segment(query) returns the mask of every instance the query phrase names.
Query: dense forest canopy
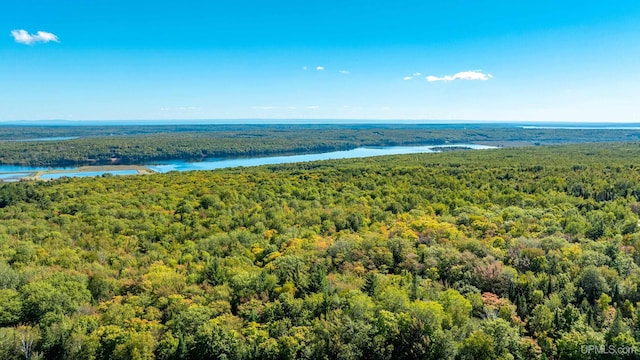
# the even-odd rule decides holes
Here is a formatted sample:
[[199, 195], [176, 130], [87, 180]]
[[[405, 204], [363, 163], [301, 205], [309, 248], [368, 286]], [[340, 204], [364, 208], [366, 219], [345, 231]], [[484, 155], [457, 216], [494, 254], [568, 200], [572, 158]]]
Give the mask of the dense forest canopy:
[[396, 156], [208, 171], [118, 177], [84, 178], [0, 185], [0, 358], [99, 359], [607, 359], [587, 346], [613, 345], [622, 352], [637, 348], [640, 337], [640, 234], [638, 227], [640, 204], [640, 143], [605, 143]]
[[[102, 164], [140, 164], [152, 161], [179, 159], [195, 160], [263, 155], [313, 153], [352, 149], [362, 146], [435, 145], [449, 143], [475, 143], [499, 146], [514, 146], [568, 143], [640, 140], [640, 130], [632, 128], [624, 129], [534, 129], [495, 124], [455, 126], [433, 125], [307, 125], [294, 124], [290, 125], [185, 125], [170, 126], [74, 127], [69, 126], [47, 127], [0, 127], [0, 164], [38, 166], [61, 166]], [[71, 139], [46, 142], [42, 138], [78, 137]], [[34, 141], [16, 141], [30, 139]]]

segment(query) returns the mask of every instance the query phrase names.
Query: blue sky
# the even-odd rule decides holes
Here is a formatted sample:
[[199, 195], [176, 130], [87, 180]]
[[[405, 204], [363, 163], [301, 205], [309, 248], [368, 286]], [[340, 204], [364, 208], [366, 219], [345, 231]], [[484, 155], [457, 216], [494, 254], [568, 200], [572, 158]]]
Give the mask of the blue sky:
[[640, 0], [600, 1], [412, 1], [226, 1], [167, 1], [77, 0], [55, 1], [34, 0], [4, 2], [0, 17], [0, 75], [0, 120], [246, 119], [323, 119], [561, 121], [640, 122]]

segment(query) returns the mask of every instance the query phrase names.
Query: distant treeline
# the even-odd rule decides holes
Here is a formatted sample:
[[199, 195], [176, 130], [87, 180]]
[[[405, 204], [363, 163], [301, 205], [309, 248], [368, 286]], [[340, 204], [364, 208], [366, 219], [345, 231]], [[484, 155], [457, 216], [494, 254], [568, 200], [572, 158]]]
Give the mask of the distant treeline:
[[361, 146], [434, 145], [448, 143], [481, 143], [502, 146], [639, 140], [640, 131], [633, 130], [579, 129], [524, 129], [511, 126], [505, 127], [490, 126], [484, 127], [454, 128], [414, 125], [253, 125], [238, 126], [228, 125], [185, 125], [181, 126], [81, 127], [0, 127], [0, 139], [16, 139], [76, 136], [81, 138], [59, 141], [0, 141], [0, 164], [39, 166], [99, 165], [112, 163], [123, 164], [138, 164], [152, 161], [177, 159], [194, 160], [219, 157], [243, 157], [247, 156], [320, 152], [352, 149]]

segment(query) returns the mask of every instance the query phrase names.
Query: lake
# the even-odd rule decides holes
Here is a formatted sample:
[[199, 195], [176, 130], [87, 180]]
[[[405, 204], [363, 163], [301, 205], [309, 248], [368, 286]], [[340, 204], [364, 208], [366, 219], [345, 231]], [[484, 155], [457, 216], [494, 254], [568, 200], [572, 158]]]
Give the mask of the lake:
[[[421, 153], [436, 153], [439, 148], [462, 147], [477, 150], [497, 148], [492, 146], [469, 144], [454, 144], [450, 145], [424, 146], [363, 147], [344, 151], [339, 151], [311, 154], [280, 156], [225, 159], [227, 158], [211, 159], [194, 162], [179, 160], [159, 161], [141, 164], [140, 165], [159, 173], [174, 171], [210, 170], [234, 167], [244, 167], [325, 160], [338, 159], [359, 158], [376, 156]], [[73, 172], [78, 168], [57, 168], [31, 167], [7, 165], [0, 165], [0, 173], [5, 174], [11, 173], [13, 175], [3, 175], [9, 178], [25, 177], [39, 171], [56, 170], [70, 170], [69, 172], [59, 173], [46, 173], [41, 176], [42, 179], [52, 179], [66, 176], [70, 177], [79, 176], [98, 176], [108, 173], [115, 175], [129, 175], [136, 174], [136, 170], [125, 170], [81, 171]]]
[[171, 171], [210, 170], [234, 167], [242, 167], [280, 164], [326, 160], [370, 157], [375, 156], [407, 154], [418, 153], [436, 153], [438, 148], [457, 147], [463, 147], [477, 150], [484, 149], [490, 149], [496, 147], [471, 144], [460, 144], [458, 145], [420, 146], [371, 147], [364, 147], [343, 151], [336, 151], [323, 153], [283, 156], [245, 158], [223, 159], [209, 159], [202, 161], [194, 162], [190, 162], [182, 160], [173, 160], [156, 162], [152, 164], [143, 165], [157, 172], [164, 173]]
[[31, 142], [52, 141], [60, 141], [78, 139], [78, 137], [74, 136], [70, 136], [72, 137], [55, 137], [35, 138], [27, 139], [7, 140], [2, 140], [0, 141], [17, 142]]

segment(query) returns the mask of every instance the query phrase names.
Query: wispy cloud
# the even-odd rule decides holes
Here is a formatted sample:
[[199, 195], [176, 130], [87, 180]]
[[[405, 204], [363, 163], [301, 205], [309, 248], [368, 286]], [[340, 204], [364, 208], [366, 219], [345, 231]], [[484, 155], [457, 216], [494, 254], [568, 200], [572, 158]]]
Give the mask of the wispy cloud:
[[419, 72], [414, 72], [413, 74], [409, 76], [406, 76], [402, 79], [405, 81], [413, 80], [415, 78], [421, 76], [421, 73]]
[[41, 42], [42, 43], [55, 42], [59, 42], [58, 37], [54, 34], [49, 32], [39, 31], [35, 34], [30, 34], [25, 30], [21, 29], [11, 31], [11, 35], [17, 43], [20, 43], [28, 45]]
[[493, 78], [493, 75], [485, 73], [480, 70], [473, 71], [469, 71], [459, 72], [453, 75], [448, 75], [439, 77], [432, 75], [427, 76], [426, 80], [430, 82], [443, 81], [466, 80], [476, 80], [485, 81]]
[[319, 109], [320, 107], [321, 106], [314, 105], [312, 106], [307, 106], [306, 109], [313, 110]]
[[[314, 69], [319, 72], [324, 72], [328, 69], [325, 66], [319, 65], [314, 67], [304, 66], [303, 65], [302, 70], [306, 71], [308, 70], [312, 70]], [[351, 74], [351, 71], [343, 68], [344, 69], [338, 70], [337, 71], [339, 73], [344, 75], [348, 75]], [[332, 70], [331, 70], [332, 73], [337, 70]]]

